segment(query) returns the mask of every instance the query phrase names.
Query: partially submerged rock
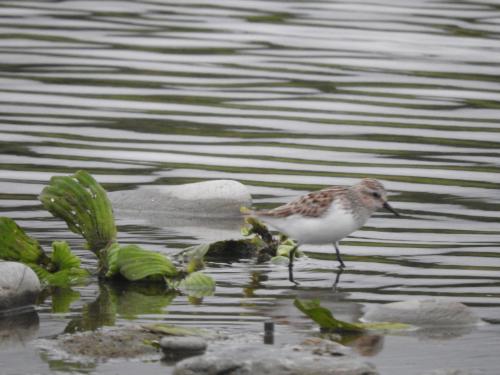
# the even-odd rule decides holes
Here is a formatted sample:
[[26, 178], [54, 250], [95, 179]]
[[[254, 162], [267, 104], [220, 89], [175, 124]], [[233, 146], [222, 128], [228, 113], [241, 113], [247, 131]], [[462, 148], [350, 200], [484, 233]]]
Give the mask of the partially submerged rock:
[[7, 262], [0, 262], [0, 315], [5, 315], [17, 313], [21, 310], [28, 309], [32, 309], [40, 292], [41, 288], [39, 280], [33, 270], [22, 263], [5, 261]]
[[164, 336], [160, 341], [160, 346], [164, 354], [166, 359], [173, 360], [177, 360], [188, 357], [196, 355], [203, 354], [207, 348], [207, 344], [206, 340], [200, 337], [192, 336], [182, 337], [178, 337]]
[[339, 350], [337, 355], [332, 355], [329, 350], [315, 353], [301, 346], [290, 347], [248, 346], [238, 346], [216, 353], [211, 353], [183, 360], [174, 367], [174, 375], [214, 375], [218, 374], [235, 375], [248, 375], [253, 374], [268, 375], [319, 375], [323, 374], [336, 375], [371, 375], [378, 374], [374, 366], [356, 357], [343, 355]]
[[459, 302], [434, 299], [426, 300], [413, 300], [390, 303], [371, 307], [364, 315], [362, 320], [369, 322], [399, 322], [414, 325], [419, 327], [460, 326], [469, 326], [478, 324], [480, 321], [479, 317], [467, 306]]
[[460, 369], [455, 369], [449, 368], [451, 369], [438, 369], [423, 373], [422, 375], [484, 375], [484, 372], [479, 370], [480, 371], [472, 371]]
[[51, 356], [59, 357], [69, 361], [78, 362], [106, 360], [114, 358], [133, 358], [140, 357], [157, 353], [156, 349], [148, 343], [159, 339], [159, 335], [154, 333], [139, 329], [131, 328], [123, 329], [103, 329], [72, 334], [67, 334], [59, 336], [56, 340], [43, 340], [40, 346], [49, 352]]
[[246, 186], [238, 182], [230, 180], [214, 180], [190, 184], [171, 186], [154, 186], [142, 187], [136, 190], [112, 192], [108, 194], [117, 218], [136, 221], [161, 228], [167, 228], [180, 236], [195, 236], [203, 242], [212, 242], [241, 238], [240, 228], [244, 223], [240, 210], [241, 206], [251, 206], [251, 196]]
[[122, 191], [110, 193], [109, 197], [115, 210], [135, 212], [139, 215], [150, 212], [170, 213], [178, 217], [235, 217], [240, 216], [240, 206], [251, 206], [251, 196], [246, 186], [236, 181], [230, 180], [214, 180], [174, 186], [149, 187], [131, 191]]
[[371, 307], [364, 315], [362, 320], [368, 322], [387, 322], [404, 323], [412, 325], [418, 328], [415, 332], [418, 337], [429, 339], [447, 339], [464, 335], [474, 330], [476, 326], [482, 322], [480, 318], [467, 306], [459, 302], [434, 299], [426, 300], [413, 300], [390, 303]]

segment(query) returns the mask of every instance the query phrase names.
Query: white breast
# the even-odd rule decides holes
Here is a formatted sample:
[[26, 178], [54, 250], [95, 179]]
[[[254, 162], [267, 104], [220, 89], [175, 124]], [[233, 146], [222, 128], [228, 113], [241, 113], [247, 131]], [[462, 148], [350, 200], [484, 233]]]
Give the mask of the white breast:
[[284, 218], [275, 218], [263, 217], [262, 219], [277, 229], [300, 243], [321, 244], [330, 244], [340, 240], [356, 230], [364, 224], [355, 220], [354, 216], [350, 212], [343, 209], [338, 204], [333, 204], [331, 208], [321, 217], [305, 217], [298, 215], [294, 215]]

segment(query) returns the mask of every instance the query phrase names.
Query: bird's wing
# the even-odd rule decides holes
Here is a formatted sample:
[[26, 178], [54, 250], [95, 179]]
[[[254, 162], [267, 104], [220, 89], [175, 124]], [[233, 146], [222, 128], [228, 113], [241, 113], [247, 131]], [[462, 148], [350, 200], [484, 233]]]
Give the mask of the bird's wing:
[[308, 217], [319, 217], [329, 208], [339, 193], [345, 192], [348, 188], [340, 186], [335, 186], [325, 189], [309, 193], [298, 198], [286, 204], [270, 210], [263, 210], [255, 212], [258, 216], [269, 217], [287, 217], [296, 214]]

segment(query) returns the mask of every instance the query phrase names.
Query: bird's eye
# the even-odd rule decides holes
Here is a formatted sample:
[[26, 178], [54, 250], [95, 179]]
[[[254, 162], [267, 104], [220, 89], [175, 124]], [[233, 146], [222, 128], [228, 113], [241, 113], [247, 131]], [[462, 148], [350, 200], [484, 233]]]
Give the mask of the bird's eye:
[[378, 199], [379, 198], [381, 197], [379, 193], [377, 192], [373, 192], [372, 195], [373, 197]]

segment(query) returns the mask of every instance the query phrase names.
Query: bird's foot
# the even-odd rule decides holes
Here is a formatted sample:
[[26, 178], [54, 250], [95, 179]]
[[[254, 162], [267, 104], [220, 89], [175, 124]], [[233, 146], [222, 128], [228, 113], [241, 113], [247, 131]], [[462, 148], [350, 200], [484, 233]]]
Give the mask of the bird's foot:
[[300, 283], [294, 280], [293, 269], [293, 265], [291, 268], [289, 265], [289, 281], [295, 284], [296, 285], [300, 285]]
[[336, 292], [337, 292], [338, 282], [339, 284], [340, 279], [340, 275], [344, 272], [344, 268], [340, 266], [339, 265], [337, 273], [335, 271], [336, 277], [334, 283], [332, 286], [333, 291]]

